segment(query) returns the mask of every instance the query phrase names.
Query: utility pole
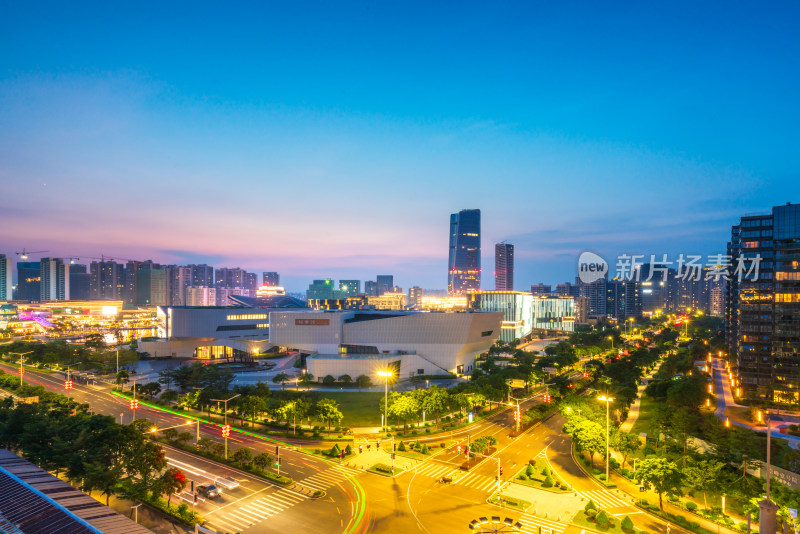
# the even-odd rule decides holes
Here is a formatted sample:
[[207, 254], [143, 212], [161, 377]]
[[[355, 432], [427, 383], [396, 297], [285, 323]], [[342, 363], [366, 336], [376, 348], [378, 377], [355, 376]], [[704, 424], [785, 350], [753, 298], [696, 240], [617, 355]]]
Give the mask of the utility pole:
[[13, 352], [9, 352], [9, 354], [15, 355], [19, 357], [20, 361], [20, 386], [24, 385], [23, 384], [23, 378], [24, 372], [23, 363], [25, 360], [24, 356], [28, 354], [30, 354], [34, 351], [29, 351], [27, 352], [21, 353]]

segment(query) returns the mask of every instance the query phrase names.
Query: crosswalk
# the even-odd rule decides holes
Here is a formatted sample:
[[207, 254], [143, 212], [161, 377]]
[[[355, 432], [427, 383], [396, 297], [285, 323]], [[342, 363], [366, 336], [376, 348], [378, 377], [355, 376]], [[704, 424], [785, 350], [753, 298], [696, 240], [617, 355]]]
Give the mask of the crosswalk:
[[561, 523], [527, 514], [523, 514], [518, 520], [522, 525], [521, 532], [533, 534], [562, 534], [568, 525]]
[[601, 508], [617, 508], [627, 506], [631, 504], [614, 495], [607, 490], [594, 490], [590, 491], [579, 492], [587, 501], [591, 500]]
[[459, 478], [459, 474], [464, 472], [452, 466], [438, 464], [433, 462], [417, 466], [416, 471], [417, 475], [438, 479], [445, 477], [453, 479], [453, 483], [480, 491], [491, 493], [497, 489], [496, 481], [494, 477], [480, 474], [474, 472], [470, 472]]
[[325, 471], [319, 472], [305, 479], [297, 482], [300, 485], [315, 490], [323, 491], [362, 472], [360, 471], [342, 466], [334, 466]]
[[240, 532], [273, 516], [309, 498], [305, 495], [282, 489], [232, 509], [229, 511], [224, 508], [217, 512], [213, 512], [206, 515], [209, 523], [216, 527], [221, 527], [224, 531]]

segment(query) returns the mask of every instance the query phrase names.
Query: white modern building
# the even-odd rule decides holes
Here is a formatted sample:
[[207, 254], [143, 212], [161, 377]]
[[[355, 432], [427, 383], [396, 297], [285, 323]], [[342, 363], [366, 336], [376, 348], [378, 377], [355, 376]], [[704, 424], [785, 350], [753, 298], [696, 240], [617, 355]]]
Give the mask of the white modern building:
[[504, 316], [501, 329], [500, 341], [508, 342], [526, 336], [535, 330], [550, 330], [562, 332], [570, 332], [574, 330], [575, 318], [575, 302], [572, 297], [544, 296], [534, 295], [530, 292], [508, 291], [481, 291], [467, 293], [467, 306], [470, 310], [485, 312], [502, 312]]
[[[158, 356], [213, 358], [252, 356], [277, 346], [306, 355], [307, 370], [316, 377], [350, 375], [354, 378], [362, 374], [373, 376], [379, 370], [392, 369], [399, 378], [448, 373], [465, 374], [472, 371], [476, 356], [488, 350], [499, 337], [503, 313], [450, 313], [364, 310], [315, 311], [305, 307], [305, 302], [283, 295], [255, 299], [263, 307], [159, 307], [157, 314], [159, 325], [158, 338], [147, 338], [139, 341], [139, 350]], [[243, 304], [252, 299], [238, 298]]]

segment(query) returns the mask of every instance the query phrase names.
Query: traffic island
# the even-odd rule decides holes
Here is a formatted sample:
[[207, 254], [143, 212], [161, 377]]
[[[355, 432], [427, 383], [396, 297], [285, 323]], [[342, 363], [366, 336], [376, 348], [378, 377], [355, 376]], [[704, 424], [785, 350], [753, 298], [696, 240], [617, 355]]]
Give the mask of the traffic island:
[[571, 522], [575, 525], [604, 533], [615, 534], [644, 534], [644, 531], [635, 528], [631, 519], [627, 516], [621, 517], [615, 516], [608, 512], [590, 508], [586, 510], [580, 511], [573, 517]]
[[383, 476], [390, 477], [396, 476], [401, 473], [405, 471], [405, 470], [396, 466], [393, 468], [389, 465], [382, 463], [377, 463], [367, 469], [368, 472], [376, 474]]
[[538, 472], [534, 469], [530, 469], [534, 466], [529, 466], [522, 469], [517, 473], [512, 481], [513, 483], [530, 487], [558, 494], [574, 491], [566, 483], [558, 479], [550, 468], [546, 467]]
[[513, 497], [505, 496], [501, 494], [494, 494], [487, 501], [488, 503], [505, 508], [509, 508], [525, 512], [531, 505], [531, 503], [527, 501]]

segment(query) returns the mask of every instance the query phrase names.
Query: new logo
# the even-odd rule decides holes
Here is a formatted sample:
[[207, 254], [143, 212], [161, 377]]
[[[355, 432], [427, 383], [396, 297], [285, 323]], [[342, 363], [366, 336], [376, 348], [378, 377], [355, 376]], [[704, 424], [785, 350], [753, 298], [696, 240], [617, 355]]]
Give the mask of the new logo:
[[583, 283], [588, 284], [605, 277], [608, 273], [609, 268], [607, 262], [597, 254], [588, 251], [581, 254], [578, 261], [578, 266], [579, 278]]

